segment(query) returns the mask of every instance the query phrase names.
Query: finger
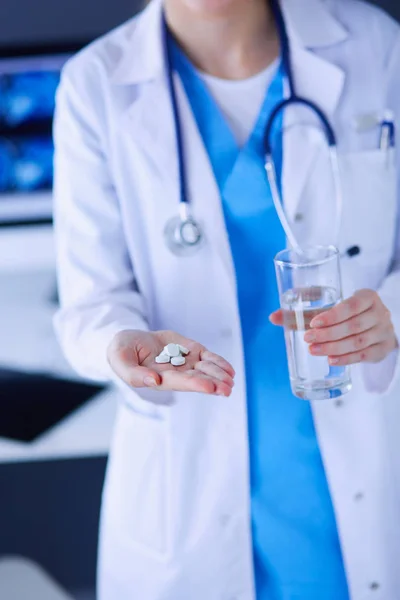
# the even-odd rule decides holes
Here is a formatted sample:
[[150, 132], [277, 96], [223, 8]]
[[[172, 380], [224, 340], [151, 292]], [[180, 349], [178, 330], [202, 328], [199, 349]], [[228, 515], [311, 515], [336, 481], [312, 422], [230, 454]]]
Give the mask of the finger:
[[165, 371], [162, 375], [162, 383], [160, 389], [166, 389], [176, 391], [184, 391], [219, 395], [229, 397], [232, 392], [232, 387], [226, 383], [195, 370], [185, 371], [179, 371], [179, 368], [172, 371]]
[[173, 370], [167, 370], [161, 373], [162, 379], [160, 389], [185, 392], [193, 392], [209, 394], [215, 394], [217, 391], [217, 383], [210, 377], [194, 370], [184, 370], [180, 367]]
[[391, 342], [387, 341], [370, 347], [360, 352], [351, 353], [346, 355], [335, 357], [329, 357], [329, 364], [333, 366], [344, 366], [361, 363], [376, 363], [382, 360], [393, 350]]
[[219, 382], [223, 382], [232, 388], [234, 384], [232, 376], [228, 374], [226, 370], [223, 369], [213, 362], [202, 360], [196, 364], [194, 368], [199, 371], [211, 377]]
[[277, 326], [283, 326], [283, 311], [280, 309], [271, 314], [269, 317], [271, 323]]
[[135, 388], [139, 388], [148, 387], [153, 388], [159, 386], [161, 382], [160, 374], [154, 370], [146, 367], [138, 366], [130, 366], [123, 362], [118, 361], [118, 365], [113, 368], [119, 377], [129, 386]]
[[326, 327], [341, 323], [372, 308], [377, 297], [376, 293], [370, 290], [361, 290], [350, 298], [339, 304], [335, 307], [315, 317], [311, 322], [310, 326], [313, 328]]
[[385, 341], [388, 337], [388, 329], [377, 326], [355, 336], [351, 336], [338, 341], [319, 344], [312, 344], [310, 347], [310, 354], [317, 356], [341, 356], [356, 352], [360, 352], [370, 347]]
[[203, 350], [200, 354], [201, 361], [205, 361], [214, 363], [216, 365], [221, 369], [225, 371], [232, 377], [236, 376], [235, 375], [235, 371], [230, 363], [220, 356], [207, 350]]
[[232, 386], [226, 383], [218, 381], [219, 380], [214, 380], [214, 381], [216, 385], [216, 390], [215, 394], [220, 396], [229, 397], [232, 393]]
[[308, 343], [322, 343], [341, 340], [350, 336], [360, 334], [374, 327], [378, 321], [376, 314], [370, 310], [367, 311], [344, 322], [330, 327], [326, 327], [318, 329], [311, 329], [305, 333], [304, 339]]

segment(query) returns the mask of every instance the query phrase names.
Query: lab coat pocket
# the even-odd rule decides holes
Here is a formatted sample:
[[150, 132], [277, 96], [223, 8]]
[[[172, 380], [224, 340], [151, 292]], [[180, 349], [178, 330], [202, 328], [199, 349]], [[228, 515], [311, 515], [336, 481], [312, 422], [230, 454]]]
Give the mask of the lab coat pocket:
[[116, 535], [127, 544], [136, 546], [137, 550], [160, 557], [167, 553], [167, 527], [168, 497], [167, 473], [168, 469], [167, 442], [167, 423], [162, 417], [140, 413], [133, 406], [122, 404], [119, 410], [110, 456], [107, 475], [105, 496], [107, 517]]
[[397, 182], [394, 151], [373, 150], [340, 155], [340, 170], [344, 200], [339, 248], [344, 255], [348, 249], [357, 246], [360, 250], [358, 255], [343, 263], [343, 270], [351, 273], [354, 289], [365, 286], [378, 288], [386, 275], [391, 263], [395, 238], [397, 207]]

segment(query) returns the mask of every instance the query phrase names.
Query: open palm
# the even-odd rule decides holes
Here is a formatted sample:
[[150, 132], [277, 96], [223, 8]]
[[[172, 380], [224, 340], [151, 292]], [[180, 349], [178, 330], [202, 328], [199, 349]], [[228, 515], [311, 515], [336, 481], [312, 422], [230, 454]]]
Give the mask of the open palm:
[[[200, 344], [171, 331], [145, 332], [132, 330], [120, 332], [115, 337], [108, 350], [108, 358], [111, 366], [117, 375], [131, 387], [153, 387], [163, 390], [188, 391], [229, 396], [232, 392], [234, 372], [232, 366], [223, 358], [209, 351]], [[156, 364], [155, 359], [169, 343], [179, 344], [186, 347], [189, 351], [185, 365], [176, 367], [169, 363], [165, 364]]]

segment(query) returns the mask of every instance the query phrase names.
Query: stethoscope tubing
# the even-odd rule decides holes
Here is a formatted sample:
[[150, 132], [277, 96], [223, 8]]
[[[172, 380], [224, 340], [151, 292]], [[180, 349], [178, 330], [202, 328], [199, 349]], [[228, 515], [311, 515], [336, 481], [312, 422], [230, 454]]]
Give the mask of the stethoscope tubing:
[[[308, 109], [316, 115], [323, 129], [329, 148], [330, 161], [332, 170], [336, 203], [336, 223], [334, 240], [338, 243], [343, 205], [343, 197], [338, 156], [336, 135], [327, 117], [321, 108], [313, 102], [296, 94], [295, 82], [290, 53], [290, 44], [282, 10], [279, 4], [279, 0], [271, 0], [271, 6], [276, 23], [281, 47], [281, 57], [284, 74], [288, 81], [289, 97], [278, 103], [271, 114], [266, 125], [264, 135], [265, 169], [275, 208], [289, 243], [295, 250], [301, 253], [301, 248], [286, 215], [278, 185], [272, 145], [273, 129], [278, 118], [287, 108], [301, 105]], [[174, 121], [177, 157], [178, 157], [178, 175], [180, 184], [179, 193], [179, 222], [174, 218], [171, 222], [176, 222], [176, 226], [167, 224], [165, 231], [167, 244], [172, 251], [181, 255], [185, 247], [192, 252], [195, 246], [200, 246], [203, 239], [203, 232], [191, 213], [185, 163], [183, 135], [174, 78], [170, 48], [168, 28], [164, 12], [162, 18], [163, 41], [167, 80]], [[185, 232], [188, 228], [192, 233], [192, 239], [187, 238]], [[174, 239], [167, 239], [170, 235]]]

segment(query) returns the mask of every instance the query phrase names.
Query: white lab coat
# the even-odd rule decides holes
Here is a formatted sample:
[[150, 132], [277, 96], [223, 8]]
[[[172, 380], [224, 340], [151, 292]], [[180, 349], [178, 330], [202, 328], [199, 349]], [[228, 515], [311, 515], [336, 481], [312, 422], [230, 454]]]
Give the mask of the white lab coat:
[[[66, 66], [58, 98], [56, 125], [56, 223], [61, 305], [55, 324], [67, 357], [80, 373], [101, 381], [113, 378], [106, 360], [106, 348], [115, 332], [125, 329], [171, 329], [200, 342], [230, 360], [236, 370], [236, 384], [231, 398], [123, 389], [105, 485], [99, 564], [99, 600], [255, 600], [249, 506], [249, 463], [244, 363], [234, 273], [218, 190], [190, 109], [179, 82], [178, 96], [183, 125], [189, 192], [194, 214], [203, 226], [208, 241], [194, 257], [178, 258], [165, 249], [163, 238], [164, 225], [178, 210], [178, 170], [172, 114], [166, 85], [160, 36], [160, 3], [154, 0], [144, 13], [84, 50]], [[377, 149], [378, 131], [370, 119], [388, 109], [400, 111], [400, 38], [398, 25], [376, 9], [354, 0], [283, 0], [299, 94], [313, 100], [328, 114], [338, 135], [345, 195], [345, 205], [339, 244], [341, 251], [359, 244], [361, 255], [343, 261], [343, 282], [346, 296], [361, 287], [378, 289], [391, 312], [400, 339], [400, 244], [397, 225], [398, 207], [393, 157]], [[340, 400], [314, 403], [313, 410], [323, 458], [334, 503], [352, 600], [398, 600], [400, 596], [400, 382], [397, 352], [380, 364], [353, 368], [354, 391]], [[320, 135], [313, 127], [294, 126], [314, 119], [300, 108], [287, 113], [283, 183], [286, 209], [301, 241], [331, 243], [334, 203], [330, 173]]]

